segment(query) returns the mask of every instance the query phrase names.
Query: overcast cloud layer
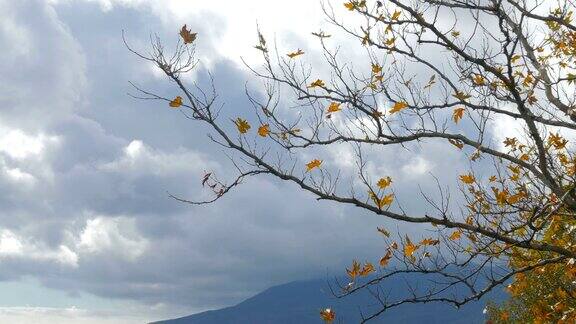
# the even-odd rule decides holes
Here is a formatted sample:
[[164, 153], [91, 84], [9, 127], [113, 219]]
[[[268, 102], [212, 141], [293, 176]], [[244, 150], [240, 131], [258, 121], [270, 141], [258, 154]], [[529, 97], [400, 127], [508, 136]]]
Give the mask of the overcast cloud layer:
[[[83, 295], [115, 302], [96, 307], [97, 301], [87, 302], [81, 309], [35, 308], [36, 313], [17, 307], [0, 309], [0, 318], [53, 318], [53, 322], [65, 320], [127, 323], [129, 312], [141, 314], [134, 321], [158, 319], [234, 303], [270, 285], [297, 279], [340, 273], [353, 257], [377, 257], [383, 248], [374, 227], [384, 221], [353, 209], [317, 201], [293, 186], [267, 178], [253, 179], [215, 205], [200, 207], [187, 206], [168, 198], [166, 191], [186, 197], [198, 197], [204, 194], [198, 180], [206, 169], [225, 173], [229, 165], [221, 152], [205, 140], [207, 131], [158, 103], [138, 101], [127, 95], [130, 80], [170, 97], [175, 90], [148, 65], [129, 53], [123, 45], [120, 31], [124, 29], [133, 45], [144, 49], [151, 31], [174, 41], [178, 27], [185, 23], [199, 33], [198, 50], [206, 66], [211, 69], [228, 109], [249, 110], [243, 86], [250, 77], [240, 63], [240, 54], [252, 61], [256, 21], [283, 42], [297, 48], [309, 44], [308, 33], [323, 24], [319, 5], [304, 0], [287, 2], [249, 1], [245, 7], [236, 1], [170, 1], [122, 0], [80, 1], [0, 0], [0, 209], [0, 280], [5, 283], [32, 280], [37, 289], [50, 289], [70, 298]], [[416, 194], [418, 183], [426, 189], [428, 172], [445, 173], [444, 165], [461, 166], [457, 155], [433, 147], [429, 151], [382, 157], [381, 168], [398, 179], [400, 198]], [[7, 305], [25, 307], [29, 296], [20, 296], [22, 305]], [[106, 315], [90, 309], [105, 307]], [[311, 8], [302, 15], [298, 5]]]

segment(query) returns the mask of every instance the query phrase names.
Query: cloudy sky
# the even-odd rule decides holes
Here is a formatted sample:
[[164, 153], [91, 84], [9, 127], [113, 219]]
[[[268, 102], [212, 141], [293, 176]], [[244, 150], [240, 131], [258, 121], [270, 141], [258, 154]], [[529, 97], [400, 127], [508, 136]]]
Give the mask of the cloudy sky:
[[[205, 170], [226, 171], [230, 166], [222, 152], [205, 139], [209, 130], [191, 122], [161, 103], [136, 100], [127, 95], [130, 81], [169, 97], [176, 89], [151, 66], [131, 54], [122, 44], [122, 29], [135, 47], [146, 50], [150, 33], [175, 43], [178, 30], [184, 23], [199, 33], [197, 49], [203, 67], [213, 73], [223, 104], [240, 112], [251, 109], [243, 91], [246, 82], [258, 92], [258, 84], [242, 64], [241, 58], [256, 63], [256, 24], [282, 47], [306, 49], [314, 58], [315, 46], [309, 31], [332, 30], [322, 17], [319, 2], [304, 0], [293, 1], [97, 0], [0, 0], [0, 201], [0, 323], [136, 323], [179, 316], [235, 303], [269, 286], [293, 280], [340, 274], [353, 257], [377, 259], [384, 247], [374, 228], [385, 221], [353, 209], [318, 201], [291, 185], [268, 178], [254, 178], [214, 205], [195, 207], [168, 198], [167, 191], [188, 198], [204, 194], [199, 182]], [[443, 173], [445, 165], [465, 167], [458, 154], [433, 148], [418, 153], [398, 151], [394, 156], [381, 156], [380, 166], [395, 177], [398, 189], [408, 199], [431, 182], [427, 172]]]

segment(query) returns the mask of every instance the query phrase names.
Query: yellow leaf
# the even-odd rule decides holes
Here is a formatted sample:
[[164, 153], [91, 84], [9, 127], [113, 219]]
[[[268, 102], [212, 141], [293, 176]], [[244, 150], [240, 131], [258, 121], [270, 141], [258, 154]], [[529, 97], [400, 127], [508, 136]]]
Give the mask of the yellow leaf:
[[408, 104], [405, 102], [396, 102], [392, 108], [389, 112], [391, 114], [398, 112], [408, 107]]
[[455, 30], [451, 32], [451, 35], [454, 37], [458, 37], [460, 34], [460, 32]]
[[341, 103], [336, 102], [332, 102], [329, 106], [327, 110], [327, 113], [332, 113], [340, 111], [341, 109], [340, 107]]
[[460, 175], [460, 179], [463, 183], [467, 184], [471, 184], [475, 182], [475, 179], [473, 175], [469, 173], [469, 174], [464, 175]]
[[184, 42], [184, 44], [190, 44], [194, 42], [197, 36], [197, 33], [191, 33], [191, 31], [187, 29], [186, 23], [181, 29], [179, 34], [182, 38]]
[[355, 9], [356, 8], [356, 4], [351, 1], [350, 2], [344, 3], [344, 5], [347, 9], [351, 11]]
[[454, 241], [460, 239], [461, 237], [461, 231], [459, 230], [455, 231], [449, 236], [449, 239]]
[[269, 125], [267, 124], [263, 124], [265, 125], [261, 125], [258, 129], [258, 133], [261, 137], [265, 137], [269, 135], [270, 131]]
[[485, 85], [485, 80], [483, 76], [478, 74], [474, 76], [473, 79], [472, 78], [474, 84], [479, 86], [484, 85]]
[[390, 38], [385, 41], [385, 45], [390, 46], [394, 45], [395, 41], [395, 39], [397, 38], [393, 37], [391, 38]]
[[412, 257], [413, 253], [419, 248], [418, 246], [413, 244], [407, 236], [406, 238], [406, 242], [404, 246], [404, 255], [407, 257]]
[[175, 108], [177, 108], [181, 106], [182, 104], [182, 97], [178, 96], [171, 101], [170, 100], [169, 106]]
[[320, 79], [318, 79], [316, 80], [309, 85], [308, 88], [320, 87], [324, 87], [325, 85], [325, 83]]
[[377, 186], [381, 189], [384, 189], [389, 186], [392, 183], [392, 179], [388, 176], [382, 178], [377, 182]]
[[239, 132], [243, 134], [247, 133], [247, 132], [251, 127], [247, 121], [241, 118], [237, 118], [234, 122], [236, 125]]
[[493, 182], [497, 180], [497, 177], [494, 175], [492, 175], [489, 179], [490, 182]]
[[453, 121], [456, 123], [457, 123], [462, 119], [465, 108], [462, 107], [454, 109], [452, 116]]
[[391, 20], [398, 20], [401, 14], [401, 11], [396, 10], [393, 14], [391, 18]]
[[382, 208], [382, 207], [391, 205], [394, 199], [394, 195], [392, 194], [387, 194], [389, 195], [385, 195], [380, 201], [379, 207]]
[[292, 52], [287, 54], [288, 57], [290, 58], [294, 58], [298, 56], [302, 55], [305, 53], [300, 49], [299, 48], [296, 52]]
[[380, 65], [376, 64], [372, 64], [372, 72], [373, 74], [377, 74], [381, 72], [382, 71], [382, 67]]
[[308, 172], [314, 169], [315, 168], [319, 168], [322, 163], [322, 160], [315, 159], [306, 164], [307, 170], [306, 172]]
[[521, 55], [514, 55], [510, 60], [511, 63], [515, 63], [517, 60], [521, 58]]

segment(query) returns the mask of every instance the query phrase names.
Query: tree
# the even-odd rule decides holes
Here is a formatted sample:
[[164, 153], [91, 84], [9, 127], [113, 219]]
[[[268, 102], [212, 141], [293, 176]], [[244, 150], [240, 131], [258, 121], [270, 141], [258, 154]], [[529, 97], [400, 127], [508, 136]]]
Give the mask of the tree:
[[[576, 129], [576, 27], [571, 20], [575, 4], [570, 0], [549, 1], [507, 0], [391, 0], [383, 1], [350, 1], [342, 4], [359, 24], [342, 21], [331, 3], [321, 3], [327, 18], [364, 53], [362, 60], [345, 58], [326, 30], [312, 33], [322, 47], [323, 66], [308, 66], [304, 49], [273, 50], [259, 29], [255, 49], [262, 54], [262, 67], [247, 66], [263, 83], [262, 92], [245, 91], [254, 109], [253, 114], [224, 119], [213, 82], [210, 90], [184, 81], [182, 75], [196, 68], [195, 49], [196, 34], [183, 25], [175, 51], [169, 55], [158, 37], [153, 41], [151, 55], [144, 55], [125, 44], [136, 55], [157, 65], [176, 86], [174, 97], [167, 98], [134, 85], [142, 98], [162, 101], [212, 130], [211, 140], [233, 153], [237, 177], [226, 182], [207, 172], [201, 183], [213, 191], [214, 197], [203, 202], [172, 196], [180, 201], [192, 204], [213, 203], [249, 177], [266, 174], [292, 183], [320, 199], [350, 205], [392, 220], [428, 226], [434, 234], [416, 238], [378, 228], [388, 245], [376, 262], [353, 262], [347, 273], [351, 282], [342, 284], [335, 293], [342, 297], [363, 289], [371, 291], [380, 306], [362, 317], [364, 322], [377, 317], [389, 308], [408, 303], [446, 302], [459, 307], [512, 280], [520, 286], [525, 278], [539, 282], [538, 271], [552, 268], [573, 275], [576, 238], [574, 223], [576, 214], [576, 157], [570, 141]], [[382, 154], [395, 149], [418, 150], [437, 143], [469, 160], [469, 172], [437, 180], [439, 191], [420, 193], [431, 208], [424, 214], [408, 213], [394, 191], [394, 175], [375, 174], [371, 161], [375, 153]], [[419, 273], [435, 284], [423, 288], [410, 285], [403, 296], [392, 298], [378, 287], [384, 280]], [[357, 173], [345, 178], [322, 153], [344, 145], [353, 149]], [[501, 141], [497, 131], [490, 131], [498, 120], [520, 127], [519, 134]], [[445, 183], [456, 183], [462, 196], [453, 200]], [[333, 321], [335, 312], [322, 312], [324, 320]], [[564, 312], [574, 312], [573, 304], [567, 303]], [[574, 295], [574, 286], [569, 286], [566, 296]]]

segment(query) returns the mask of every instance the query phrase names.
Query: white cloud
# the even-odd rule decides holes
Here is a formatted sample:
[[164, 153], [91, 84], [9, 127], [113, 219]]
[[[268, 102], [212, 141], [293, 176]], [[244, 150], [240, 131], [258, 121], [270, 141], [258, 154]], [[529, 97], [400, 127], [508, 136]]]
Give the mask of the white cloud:
[[3, 258], [15, 258], [33, 260], [40, 262], [56, 262], [68, 266], [77, 267], [78, 263], [78, 255], [65, 245], [61, 245], [56, 249], [51, 249], [43, 244], [26, 239], [7, 229], [3, 229], [0, 233], [0, 260]]
[[148, 245], [148, 241], [140, 236], [136, 228], [135, 222], [133, 218], [121, 217], [108, 217], [98, 216], [87, 221], [86, 226], [80, 235], [78, 247], [81, 252], [86, 253], [103, 253], [118, 254], [132, 259], [136, 259], [146, 251]]

